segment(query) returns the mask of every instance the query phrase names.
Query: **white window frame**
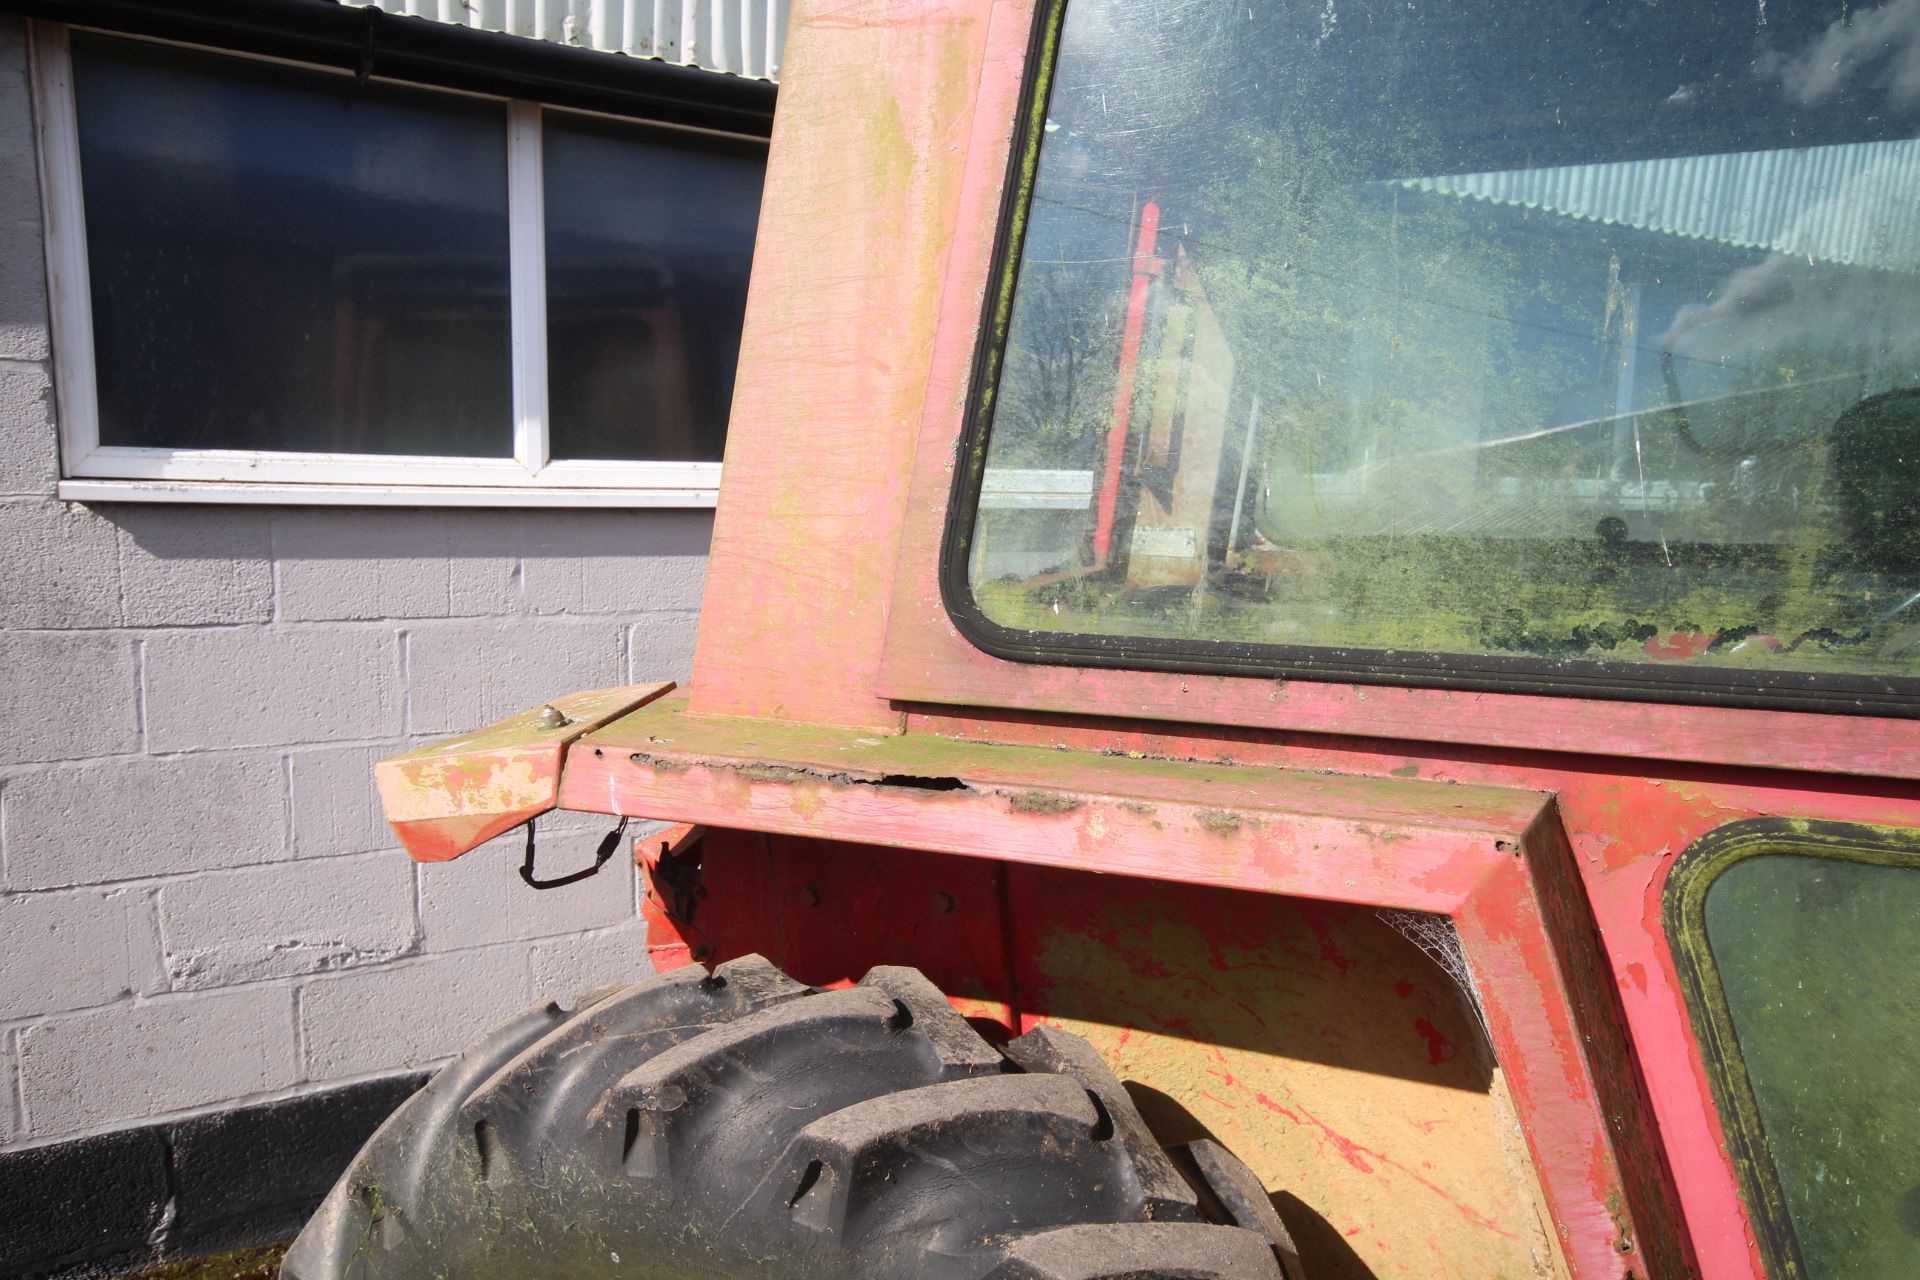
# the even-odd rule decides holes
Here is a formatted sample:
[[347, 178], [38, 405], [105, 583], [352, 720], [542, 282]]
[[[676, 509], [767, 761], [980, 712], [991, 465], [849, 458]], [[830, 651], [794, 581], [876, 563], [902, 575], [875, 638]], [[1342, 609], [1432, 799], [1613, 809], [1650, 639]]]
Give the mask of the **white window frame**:
[[[547, 327], [543, 174], [543, 107], [539, 102], [438, 89], [429, 90], [506, 103], [513, 456], [492, 458], [187, 448], [143, 448], [101, 445], [84, 202], [68, 26], [40, 21], [32, 24], [32, 53], [61, 458], [60, 497], [73, 500], [350, 505], [673, 507], [713, 507], [722, 464], [705, 462], [551, 459], [547, 392]], [[743, 135], [662, 125], [649, 126], [761, 142]], [[211, 50], [224, 56], [272, 61], [226, 50]], [[287, 64], [325, 73], [334, 69], [296, 62]]]

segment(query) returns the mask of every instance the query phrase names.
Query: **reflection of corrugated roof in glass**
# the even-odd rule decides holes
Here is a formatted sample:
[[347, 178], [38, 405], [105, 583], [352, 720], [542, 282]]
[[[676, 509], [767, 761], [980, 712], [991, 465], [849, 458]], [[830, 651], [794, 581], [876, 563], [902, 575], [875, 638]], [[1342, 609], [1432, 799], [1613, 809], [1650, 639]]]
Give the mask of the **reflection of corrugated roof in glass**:
[[1830, 263], [1906, 271], [1920, 269], [1920, 205], [1912, 196], [1920, 182], [1920, 139], [1629, 161], [1403, 179], [1394, 184], [1404, 189], [1461, 196], [1489, 203], [1530, 208], [1584, 220], [1812, 258]]

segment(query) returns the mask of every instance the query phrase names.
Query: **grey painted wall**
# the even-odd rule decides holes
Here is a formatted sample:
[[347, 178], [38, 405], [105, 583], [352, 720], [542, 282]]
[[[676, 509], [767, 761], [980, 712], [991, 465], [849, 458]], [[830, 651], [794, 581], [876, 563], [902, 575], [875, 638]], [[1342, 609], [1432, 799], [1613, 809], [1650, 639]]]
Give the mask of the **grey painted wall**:
[[[707, 512], [431, 511], [392, 509], [75, 505], [56, 500], [57, 457], [44, 262], [23, 25], [0, 17], [0, 1146], [34, 1143], [434, 1064], [505, 1013], [644, 966], [633, 869], [621, 859], [598, 878], [542, 895], [521, 886], [511, 838], [448, 864], [419, 868], [396, 849], [371, 788], [372, 761], [419, 742], [461, 731], [575, 690], [687, 674], [711, 524]], [[602, 827], [556, 821], [543, 847], [559, 866], [585, 861]]]

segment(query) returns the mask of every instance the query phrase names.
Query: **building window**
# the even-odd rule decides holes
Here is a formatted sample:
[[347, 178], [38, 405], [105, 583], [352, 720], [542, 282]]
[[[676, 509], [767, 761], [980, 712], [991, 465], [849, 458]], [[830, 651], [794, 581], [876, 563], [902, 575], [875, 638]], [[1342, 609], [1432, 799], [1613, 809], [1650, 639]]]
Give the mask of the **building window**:
[[548, 108], [536, 103], [369, 80], [315, 68], [40, 25], [36, 43], [63, 438], [63, 496], [473, 504], [710, 505], [716, 489], [765, 160], [764, 142]]

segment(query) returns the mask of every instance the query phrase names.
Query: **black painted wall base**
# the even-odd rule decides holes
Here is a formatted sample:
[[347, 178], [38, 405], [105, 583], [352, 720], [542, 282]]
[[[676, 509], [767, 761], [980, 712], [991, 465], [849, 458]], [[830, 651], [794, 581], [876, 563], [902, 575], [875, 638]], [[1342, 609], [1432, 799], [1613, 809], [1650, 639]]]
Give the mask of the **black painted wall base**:
[[170, 1258], [186, 1257], [286, 1238], [296, 1232], [377, 1126], [428, 1078], [415, 1074], [335, 1088], [325, 1092], [0, 1154], [0, 1277], [79, 1276], [107, 1274]]

